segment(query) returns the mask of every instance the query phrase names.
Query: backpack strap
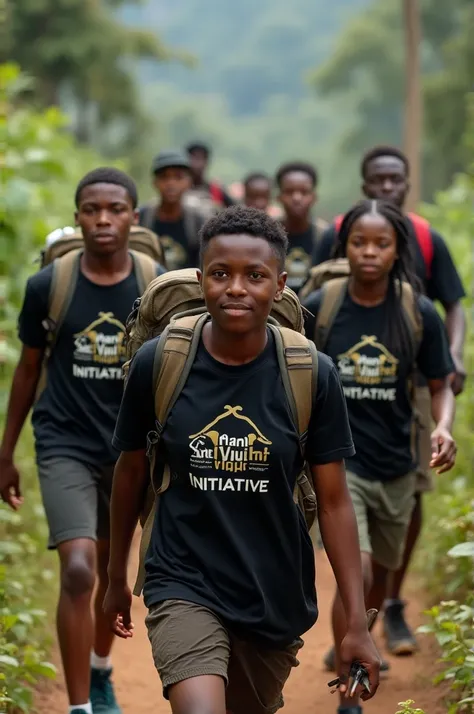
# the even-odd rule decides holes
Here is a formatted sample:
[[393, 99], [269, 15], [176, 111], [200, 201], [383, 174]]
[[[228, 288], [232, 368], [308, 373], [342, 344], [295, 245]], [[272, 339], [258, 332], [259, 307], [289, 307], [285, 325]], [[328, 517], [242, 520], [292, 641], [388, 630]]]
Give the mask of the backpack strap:
[[150, 477], [151, 483], [147, 494], [146, 519], [143, 525], [139, 553], [139, 566], [133, 593], [137, 596], [141, 594], [145, 579], [145, 560], [151, 537], [156, 511], [158, 497], [170, 486], [171, 472], [168, 465], [164, 464], [162, 480], [159, 485], [154, 482], [159, 442], [168, 417], [186, 382], [196, 355], [204, 324], [210, 315], [202, 313], [198, 315], [190, 315], [174, 320], [165, 328], [158, 342], [154, 360], [153, 379], [154, 400], [155, 404], [156, 430], [147, 434], [147, 455], [150, 461]]
[[209, 185], [209, 190], [211, 198], [214, 202], [220, 205], [224, 205], [224, 198], [223, 191], [219, 183], [215, 181], [211, 181]]
[[429, 222], [425, 219], [418, 215], [410, 212], [408, 216], [413, 226], [419, 247], [422, 254], [426, 269], [426, 275], [427, 279], [430, 279], [432, 272], [432, 266], [434, 255], [434, 245]]
[[341, 215], [336, 216], [334, 220], [334, 225], [336, 232], [337, 233], [338, 233], [342, 224], [344, 218], [344, 214], [339, 214]]
[[321, 290], [321, 303], [316, 320], [314, 340], [318, 350], [323, 351], [335, 319], [341, 307], [346, 294], [349, 277], [342, 277], [333, 279], [324, 284]]
[[146, 228], [152, 231], [153, 224], [156, 217], [156, 212], [158, 205], [158, 201], [155, 199], [143, 205], [143, 210], [141, 218], [141, 225]]
[[151, 257], [141, 252], [133, 250], [129, 250], [133, 260], [135, 273], [138, 285], [140, 295], [142, 295], [146, 288], [157, 276], [157, 264]]
[[311, 416], [317, 384], [318, 370], [317, 351], [314, 344], [303, 335], [290, 329], [268, 324], [274, 335], [277, 355], [283, 383], [289, 404], [293, 420], [299, 434], [303, 449]]
[[294, 424], [298, 432], [301, 455], [306, 466], [297, 477], [293, 496], [295, 503], [299, 503], [304, 515], [309, 530], [316, 517], [317, 504], [310, 471], [305, 461], [305, 449], [310, 421], [316, 396], [318, 376], [318, 356], [314, 343], [301, 334], [287, 328], [276, 326], [269, 321], [269, 326], [274, 335], [278, 361], [284, 387]]
[[48, 301], [48, 315], [43, 324], [47, 332], [46, 343], [41, 372], [37, 387], [35, 399], [37, 400], [46, 386], [48, 361], [51, 357], [60, 330], [74, 294], [78, 278], [82, 249], [78, 248], [71, 251], [53, 261], [52, 278]]

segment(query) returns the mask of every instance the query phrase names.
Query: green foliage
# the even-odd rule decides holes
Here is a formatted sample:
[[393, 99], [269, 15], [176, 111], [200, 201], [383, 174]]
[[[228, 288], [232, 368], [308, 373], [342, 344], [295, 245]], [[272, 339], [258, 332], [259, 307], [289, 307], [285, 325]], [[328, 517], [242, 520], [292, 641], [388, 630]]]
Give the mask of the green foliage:
[[[0, 124], [2, 147], [2, 194], [0, 206], [1, 243], [0, 272], [0, 427], [2, 431], [13, 365], [17, 356], [16, 320], [26, 278], [35, 268], [34, 261], [49, 231], [73, 220], [73, 197], [77, 181], [86, 171], [102, 162], [92, 151], [78, 150], [73, 138], [66, 130], [66, 118], [55, 108], [34, 112], [19, 101], [19, 95], [30, 83], [15, 65], [0, 65], [0, 103], [3, 109]], [[36, 477], [31, 432], [27, 429], [16, 451], [16, 462], [20, 471], [25, 502], [18, 514], [11, 512], [6, 506], [0, 505], [0, 710], [13, 714], [31, 711], [34, 686], [39, 679], [54, 676], [54, 667], [46, 661], [51, 625], [43, 608], [51, 609], [51, 586], [55, 576], [52, 566], [52, 556], [46, 552], [47, 530]]]
[[[310, 81], [323, 97], [343, 96], [346, 111], [356, 120], [341, 135], [341, 148], [346, 151], [360, 153], [375, 143], [400, 143], [402, 134], [405, 71], [404, 52], [405, 42], [400, 0], [372, 0], [370, 6], [348, 24], [340, 36], [335, 51], [327, 62], [310, 74]], [[434, 189], [449, 186], [455, 172], [464, 169], [464, 160], [462, 138], [467, 125], [464, 96], [471, 90], [474, 71], [474, 54], [471, 41], [474, 24], [474, 8], [468, 0], [454, 0], [446, 5], [434, 0], [420, 0], [423, 36], [422, 57], [425, 97], [425, 195], [431, 196]]]
[[427, 577], [430, 591], [435, 596], [463, 596], [473, 585], [473, 564], [471, 558], [451, 557], [448, 553], [457, 545], [474, 541], [474, 453], [472, 447], [472, 435], [474, 431], [474, 217], [472, 209], [474, 198], [474, 176], [459, 175], [450, 190], [438, 194], [436, 204], [423, 206], [424, 214], [447, 240], [466, 288], [470, 295], [463, 301], [467, 316], [468, 324], [465, 352], [465, 362], [468, 374], [464, 393], [456, 401], [455, 435], [458, 446], [456, 465], [454, 471], [439, 478], [436, 493], [427, 496], [425, 509], [427, 516], [422, 557], [424, 571]]
[[[102, 2], [86, 2], [79, 0], [25, 0], [18, 2], [11, 0], [7, 17], [9, 21], [8, 46], [9, 58], [36, 77], [35, 94], [42, 106], [67, 106], [73, 119], [73, 127], [78, 139], [89, 142], [93, 140], [121, 145], [125, 142], [135, 142], [146, 123], [138, 98], [134, 74], [131, 68], [131, 61], [146, 60], [154, 63], [186, 57], [171, 52], [154, 33], [141, 29], [128, 27], [118, 20], [114, 10], [121, 2], [106, 0]], [[38, 43], [38, 28], [41, 28], [41, 41]]]
[[[461, 712], [468, 714], [474, 713], [474, 595], [472, 591], [464, 604], [457, 601], [444, 601], [427, 612], [431, 622], [419, 628], [418, 632], [431, 634], [435, 636], [442, 652], [440, 661], [444, 666], [440, 675], [435, 679], [435, 683], [449, 682], [454, 701], [449, 704], [448, 714], [457, 714]], [[472, 567], [472, 554], [470, 558]]]
[[408, 700], [404, 702], [399, 702], [398, 706], [402, 707], [395, 714], [426, 714], [423, 710], [419, 708], [412, 708], [415, 703], [413, 700]]

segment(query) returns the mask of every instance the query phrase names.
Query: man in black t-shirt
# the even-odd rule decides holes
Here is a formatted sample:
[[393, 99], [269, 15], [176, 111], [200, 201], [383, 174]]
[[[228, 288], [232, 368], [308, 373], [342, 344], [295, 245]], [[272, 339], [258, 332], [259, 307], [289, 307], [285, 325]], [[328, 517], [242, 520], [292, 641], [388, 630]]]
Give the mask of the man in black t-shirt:
[[[290, 411], [279, 364], [276, 332], [267, 325], [274, 301], [282, 298], [286, 276], [284, 269], [287, 238], [282, 226], [259, 210], [237, 206], [222, 212], [206, 223], [201, 236], [201, 269], [198, 276], [209, 312], [187, 378], [162, 429], [157, 467], [166, 462], [172, 475], [169, 487], [158, 499], [145, 566], [144, 597], [149, 613], [146, 621], [156, 666], [174, 714], [187, 711], [268, 714], [282, 707], [282, 690], [303, 643], [299, 637], [316, 622], [317, 613], [313, 548], [303, 513], [294, 500], [294, 489], [305, 458], [310, 467], [317, 498], [319, 525], [341, 591], [347, 618], [347, 635], [341, 647], [344, 674], [356, 659], [368, 668], [373, 696], [378, 684], [379, 659], [367, 630], [355, 517], [346, 485], [343, 459], [354, 454], [339, 377], [327, 357], [319, 354], [317, 383], [304, 451]], [[110, 585], [103, 607], [115, 618], [116, 633], [125, 638], [133, 635], [130, 619], [131, 595], [127, 585], [127, 561], [149, 474], [146, 450], [155, 428], [153, 365], [160, 336], [143, 345], [132, 360], [113, 443], [122, 451], [114, 475]], [[310, 353], [309, 347], [301, 345], [300, 353]]]
[[155, 157], [152, 166], [153, 184], [159, 196], [158, 200], [152, 201], [140, 208], [139, 215], [139, 223], [157, 234], [164, 249], [167, 268], [173, 270], [188, 267], [196, 267], [198, 263], [198, 233], [204, 222], [205, 216], [198, 203], [194, 205], [185, 204], [183, 198], [191, 183], [191, 170], [189, 160], [179, 152], [171, 151], [163, 151]]
[[[465, 292], [448, 247], [441, 235], [431, 227], [422, 250], [422, 243], [417, 239], [415, 217], [407, 217], [414, 252], [416, 271], [425, 293], [431, 300], [440, 302], [445, 311], [445, 324], [448, 335], [451, 354], [455, 369], [453, 388], [455, 394], [462, 392], [466, 373], [463, 361], [463, 354], [465, 330], [465, 317], [461, 303]], [[423, 427], [419, 435], [419, 457], [418, 480], [416, 501], [408, 536], [403, 564], [394, 576], [388, 595], [385, 612], [384, 625], [389, 649], [395, 654], [406, 654], [416, 651], [416, 640], [404, 618], [404, 604], [400, 598], [401, 589], [422, 525], [422, 493], [434, 489], [433, 478], [429, 468], [430, 452], [429, 436], [431, 420], [430, 413], [430, 398], [425, 380], [420, 376], [418, 382], [417, 399]], [[379, 146], [367, 152], [361, 163], [362, 191], [367, 198], [387, 200], [403, 209], [409, 187], [409, 161], [397, 147]], [[317, 265], [330, 258], [337, 238], [337, 232], [334, 223], [326, 230], [316, 248], [312, 264]]]
[[[102, 601], [108, 582], [107, 571], [109, 543], [109, 506], [113, 469], [118, 453], [111, 443], [123, 389], [122, 366], [125, 359], [125, 322], [139, 293], [135, 264], [127, 248], [130, 228], [137, 220], [137, 193], [135, 183], [123, 172], [110, 168], [101, 168], [87, 174], [77, 186], [75, 223], [83, 229], [84, 251], [76, 257], [77, 276], [63, 320], [54, 337], [54, 345], [46, 363], [47, 384], [34, 402], [47, 345], [51, 344], [47, 329], [53, 278], [57, 275], [55, 262], [29, 278], [19, 321], [19, 334], [23, 347], [13, 381], [0, 455], [0, 491], [3, 500], [16, 510], [22, 504], [20, 476], [13, 462], [14, 451], [27, 415], [34, 403], [32, 420], [41, 490], [50, 532], [49, 547], [57, 549], [60, 561], [60, 594], [57, 619], [59, 637], [71, 712], [80, 714], [119, 714], [112, 687], [110, 657], [113, 638], [108, 621], [102, 611]], [[91, 600], [97, 574], [99, 580], [95, 605], [95, 628], [91, 614]], [[160, 275], [164, 270], [157, 264], [156, 271]]]
[[277, 172], [275, 182], [279, 189], [278, 199], [283, 208], [284, 214], [282, 221], [288, 234], [289, 246], [285, 267], [288, 273], [287, 285], [297, 293], [307, 280], [311, 264], [312, 255], [320, 235], [328, 225], [320, 219], [312, 220], [312, 210], [317, 200], [317, 192], [318, 176], [316, 170], [311, 164], [304, 162], [291, 162], [281, 166]]

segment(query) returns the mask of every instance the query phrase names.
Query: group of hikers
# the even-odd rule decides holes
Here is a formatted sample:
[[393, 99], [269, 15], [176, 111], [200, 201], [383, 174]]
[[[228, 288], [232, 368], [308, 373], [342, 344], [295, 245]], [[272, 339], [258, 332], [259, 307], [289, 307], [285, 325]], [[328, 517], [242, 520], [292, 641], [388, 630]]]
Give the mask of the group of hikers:
[[[390, 668], [374, 646], [367, 611], [381, 612], [388, 652], [413, 655], [418, 645], [403, 612], [402, 586], [421, 529], [423, 494], [434, 487], [432, 472], [442, 474], [454, 467], [456, 448], [452, 433], [456, 396], [463, 390], [464, 290], [445, 241], [424, 219], [403, 211], [409, 187], [409, 164], [402, 151], [390, 146], [374, 147], [361, 162], [362, 200], [329, 224], [316, 217], [318, 174], [311, 164], [297, 161], [281, 166], [274, 180], [259, 171], [244, 179], [243, 199], [237, 206], [221, 184], [207, 179], [210, 147], [195, 141], [183, 151], [161, 151], [150, 170], [157, 199], [140, 207], [134, 180], [115, 168], [97, 168], [82, 178], [75, 193], [75, 229], [57, 232], [45, 248], [41, 269], [29, 278], [19, 319], [22, 352], [14, 374], [0, 454], [0, 490], [3, 501], [18, 510], [24, 497], [13, 454], [25, 422], [32, 409], [38, 475], [49, 531], [49, 547], [59, 552], [60, 574], [57, 631], [71, 714], [120, 714], [113, 687], [111, 651], [115, 637], [133, 637], [127, 566], [137, 523], [142, 525], [140, 567], [134, 592], [143, 594], [148, 613], [146, 621], [154, 661], [173, 714], [269, 714], [284, 706], [282, 693], [306, 634], [318, 619], [314, 544], [324, 547], [337, 583], [332, 612], [334, 647], [325, 656], [325, 667], [338, 674], [339, 714], [361, 714], [363, 702], [376, 694], [380, 672]], [[282, 209], [279, 217], [269, 215], [275, 197]], [[352, 687], [354, 667], [361, 666], [364, 674]], [[433, 302], [444, 309], [444, 323]]]

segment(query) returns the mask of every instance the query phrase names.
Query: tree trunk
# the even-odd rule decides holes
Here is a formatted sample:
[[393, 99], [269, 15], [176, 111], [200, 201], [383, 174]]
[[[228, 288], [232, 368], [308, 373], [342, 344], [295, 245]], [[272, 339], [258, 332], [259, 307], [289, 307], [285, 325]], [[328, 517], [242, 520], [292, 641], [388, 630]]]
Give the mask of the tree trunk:
[[406, 210], [415, 210], [421, 199], [421, 166], [422, 144], [423, 110], [420, 60], [421, 26], [419, 0], [403, 0], [404, 27], [406, 51], [405, 58], [405, 106], [404, 129], [404, 149], [410, 163], [411, 171], [411, 190], [407, 200]]

